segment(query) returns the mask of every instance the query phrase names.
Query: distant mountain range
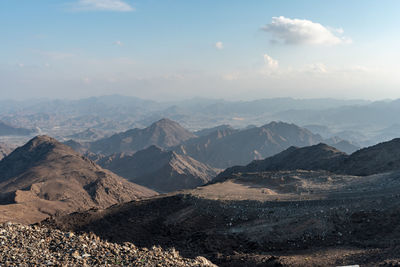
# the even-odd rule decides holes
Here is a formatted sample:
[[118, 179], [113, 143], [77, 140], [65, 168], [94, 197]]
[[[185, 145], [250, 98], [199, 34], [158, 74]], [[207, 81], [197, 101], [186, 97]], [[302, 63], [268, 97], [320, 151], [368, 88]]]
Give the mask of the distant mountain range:
[[128, 179], [133, 182], [150, 188], [160, 192], [170, 192], [182, 189], [191, 189], [204, 184], [208, 182], [217, 175], [217, 170], [207, 165], [197, 161], [188, 156], [180, 155], [172, 151], [167, 151], [155, 146], [151, 146], [146, 149], [137, 152], [131, 156], [123, 154], [116, 154], [109, 157], [102, 158], [97, 163], [103, 167], [110, 170], [119, 175]]
[[92, 208], [105, 208], [111, 205], [136, 199], [156, 195], [157, 193], [144, 187], [134, 184], [99, 166], [70, 148], [47, 136], [37, 136], [23, 146], [18, 148], [0, 162], [0, 204], [0, 210], [7, 209], [14, 220], [21, 220], [33, 222], [39, 218], [43, 219], [49, 215], [61, 212], [70, 212]]
[[338, 138], [323, 139], [322, 137], [296, 125], [280, 122], [272, 122], [260, 127], [253, 126], [242, 129], [235, 129], [228, 125], [217, 126], [192, 133], [176, 122], [164, 118], [143, 129], [137, 128], [120, 133], [92, 142], [78, 142], [74, 140], [69, 140], [64, 143], [81, 153], [96, 161], [110, 155], [121, 153], [132, 154], [153, 145], [166, 149], [191, 158], [216, 168], [222, 169], [235, 165], [246, 164], [255, 159], [262, 159], [280, 152], [291, 146], [307, 146], [323, 142], [333, 146], [347, 153], [352, 153], [360, 148], [345, 140]]
[[[230, 166], [248, 163], [255, 159], [261, 159], [278, 153], [286, 149], [291, 146], [309, 146], [323, 141], [323, 137], [312, 133], [306, 129], [299, 127], [295, 125], [281, 122], [272, 122], [260, 127], [252, 127], [242, 130], [236, 130], [226, 127], [217, 130], [207, 135], [203, 135], [198, 138], [191, 139], [172, 149], [181, 154], [188, 155], [200, 161], [219, 168], [225, 168]], [[338, 138], [327, 140], [330, 144], [334, 146], [338, 145], [342, 150], [353, 152], [359, 148], [350, 143]]]
[[326, 170], [334, 173], [351, 175], [364, 176], [393, 171], [400, 170], [400, 139], [394, 139], [392, 140], [359, 150], [350, 155], [348, 155], [332, 147], [322, 143], [315, 145], [301, 148], [291, 147], [280, 153], [262, 160], [256, 160], [245, 166], [235, 166], [227, 169], [219, 175], [218, 179], [232, 175], [236, 173], [245, 173], [271, 171], [296, 170], [296, 169], [311, 170]]

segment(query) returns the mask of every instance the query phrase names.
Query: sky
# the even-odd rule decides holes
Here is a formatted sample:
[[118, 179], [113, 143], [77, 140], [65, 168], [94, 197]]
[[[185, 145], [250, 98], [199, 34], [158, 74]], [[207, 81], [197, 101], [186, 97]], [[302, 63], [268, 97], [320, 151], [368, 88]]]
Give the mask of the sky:
[[60, 0], [0, 0], [0, 99], [59, 98], [76, 98], [113, 94], [119, 94], [157, 100], [180, 100], [194, 97], [221, 98], [232, 100], [247, 100], [274, 97], [364, 99], [376, 100], [400, 97], [400, 15], [400, 0], [338, 0], [334, 1], [308, 0], [245, 1], [233, 0]]

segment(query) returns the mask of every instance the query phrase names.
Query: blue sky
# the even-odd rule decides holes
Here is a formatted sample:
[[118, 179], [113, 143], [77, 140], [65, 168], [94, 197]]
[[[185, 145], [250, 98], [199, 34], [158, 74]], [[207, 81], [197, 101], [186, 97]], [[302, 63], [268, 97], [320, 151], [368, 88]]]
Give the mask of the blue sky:
[[199, 0], [165, 1], [142, 0], [1, 0], [0, 5], [0, 98], [29, 98], [34, 97], [75, 98], [116, 93], [160, 100], [182, 99], [192, 97], [211, 97], [231, 99], [252, 99], [282, 96], [301, 98], [325, 97], [379, 99], [400, 97], [399, 84], [400, 40], [398, 31], [400, 24], [400, 1], [374, 1], [362, 0], [314, 1], [310, 0], [286, 1], [217, 1]]

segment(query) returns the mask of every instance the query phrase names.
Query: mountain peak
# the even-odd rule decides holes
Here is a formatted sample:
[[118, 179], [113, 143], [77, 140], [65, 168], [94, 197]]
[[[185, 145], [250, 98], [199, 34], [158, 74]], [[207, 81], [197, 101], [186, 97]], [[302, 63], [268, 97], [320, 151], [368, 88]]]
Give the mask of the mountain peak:
[[[23, 146], [18, 148], [0, 162], [0, 203], [17, 203], [27, 207], [27, 209], [34, 211], [36, 217], [26, 220], [31, 223], [37, 217], [43, 218], [58, 211], [68, 212], [95, 207], [104, 208], [114, 204], [132, 200], [144, 196], [149, 196], [157, 194], [153, 191], [130, 182], [104, 169], [67, 146], [48, 136], [37, 136]], [[47, 214], [42, 213], [41, 209], [35, 210], [40, 206]], [[21, 218], [25, 216], [20, 214]]]
[[175, 146], [189, 139], [196, 137], [194, 134], [184, 128], [176, 122], [165, 118], [151, 124], [149, 127], [142, 129], [136, 129], [116, 134], [110, 137], [101, 139], [90, 144], [89, 150], [95, 153], [100, 153], [108, 155], [115, 153], [126, 152], [136, 152], [144, 149], [152, 145], [157, 145], [158, 147], [165, 148]]

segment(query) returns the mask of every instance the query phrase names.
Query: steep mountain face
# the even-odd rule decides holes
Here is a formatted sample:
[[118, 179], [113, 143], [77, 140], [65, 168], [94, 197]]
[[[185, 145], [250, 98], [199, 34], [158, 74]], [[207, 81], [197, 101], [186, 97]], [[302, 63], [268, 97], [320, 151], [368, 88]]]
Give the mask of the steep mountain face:
[[291, 147], [284, 151], [271, 157], [269, 157], [263, 160], [256, 160], [245, 166], [235, 166], [227, 169], [219, 175], [217, 181], [221, 178], [228, 177], [235, 173], [244, 173], [272, 171], [291, 170], [295, 170], [299, 169], [304, 170], [323, 170], [334, 171], [338, 169], [348, 156], [344, 153], [332, 147], [322, 143], [315, 145], [301, 148]]
[[108, 155], [115, 153], [128, 152], [135, 152], [152, 145], [156, 145], [163, 148], [175, 146], [189, 139], [196, 137], [194, 134], [185, 129], [177, 123], [168, 119], [163, 119], [156, 122], [144, 129], [134, 129], [121, 133], [116, 134], [110, 137], [99, 140], [90, 144], [90, 150], [93, 152]]
[[139, 151], [132, 155], [118, 154], [104, 158], [98, 161], [101, 166], [112, 171], [117, 174], [126, 178], [133, 182], [153, 189], [160, 192], [169, 192], [184, 189], [194, 188], [208, 182], [217, 175], [217, 170], [207, 165], [195, 160], [189, 156], [179, 155], [175, 152], [167, 151], [155, 146], [151, 146], [146, 149]]
[[[94, 208], [105, 208], [111, 205], [145, 197], [153, 196], [157, 193], [149, 189], [132, 183], [102, 168], [73, 150], [69, 147], [60, 143], [54, 139], [47, 136], [38, 136], [31, 140], [25, 145], [18, 148], [0, 162], [0, 204], [0, 219], [9, 216], [14, 220], [28, 222], [60, 212], [69, 212]], [[30, 210], [30, 214], [17, 213], [25, 209]]]
[[338, 172], [346, 173], [354, 175], [360, 175], [362, 176], [374, 174], [391, 171], [398, 170], [400, 169], [400, 138], [397, 138], [390, 141], [381, 143], [373, 146], [362, 149], [350, 155], [343, 163], [339, 168]]
[[256, 159], [261, 159], [278, 153], [286, 149], [291, 146], [307, 146], [319, 143], [323, 139], [318, 135], [314, 135], [309, 131], [293, 124], [289, 124], [281, 122], [272, 122], [261, 127], [256, 127], [239, 131], [230, 129], [216, 131], [206, 136], [199, 137], [199, 138], [190, 140], [173, 149], [181, 154], [188, 155], [202, 162], [204, 162], [214, 167], [221, 168], [248, 163]]
[[29, 135], [35, 132], [35, 131], [31, 129], [21, 128], [16, 127], [12, 126], [0, 121], [0, 136], [15, 135]]

